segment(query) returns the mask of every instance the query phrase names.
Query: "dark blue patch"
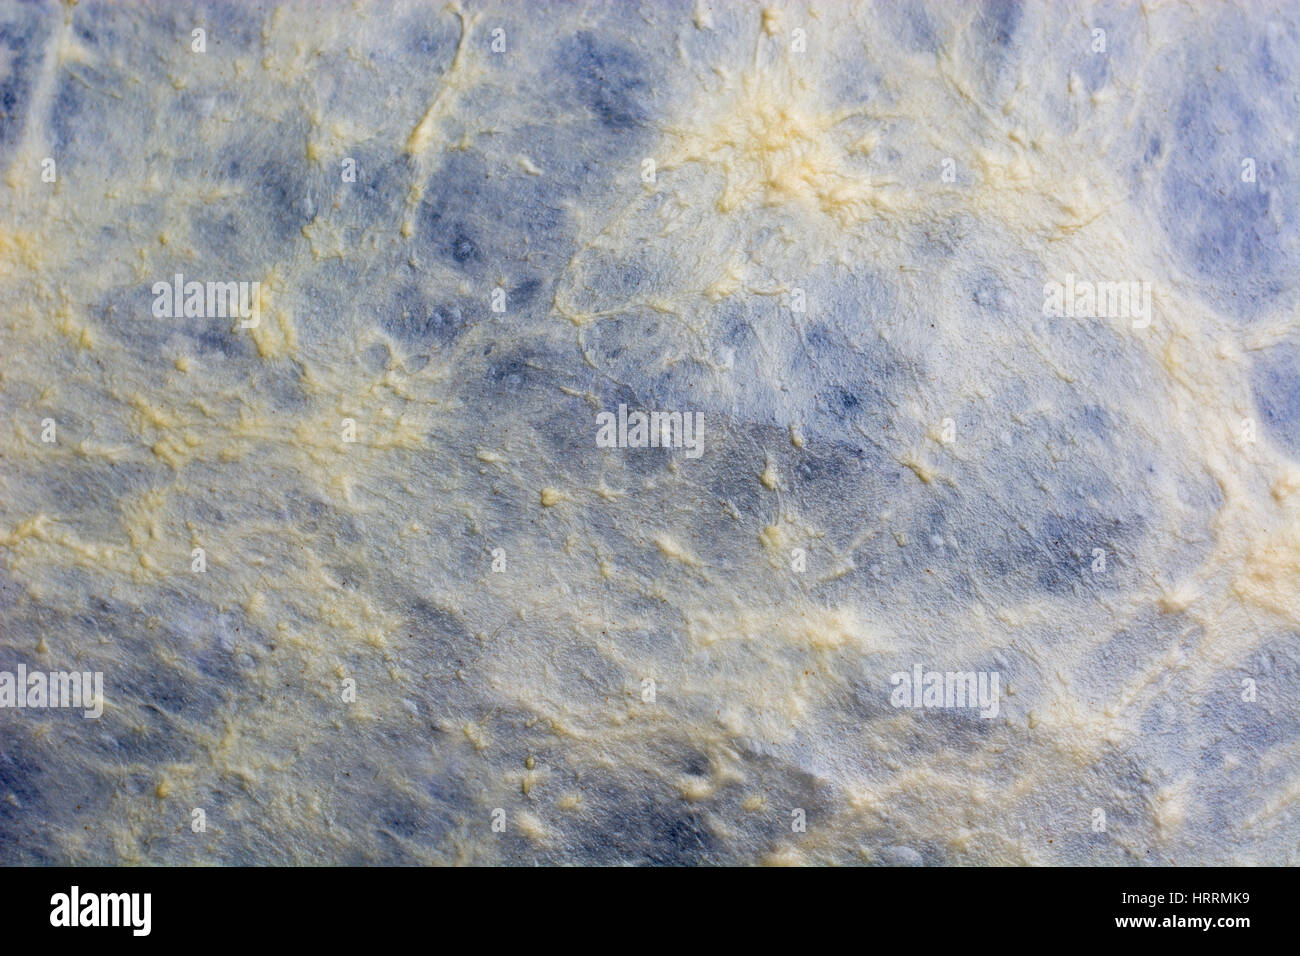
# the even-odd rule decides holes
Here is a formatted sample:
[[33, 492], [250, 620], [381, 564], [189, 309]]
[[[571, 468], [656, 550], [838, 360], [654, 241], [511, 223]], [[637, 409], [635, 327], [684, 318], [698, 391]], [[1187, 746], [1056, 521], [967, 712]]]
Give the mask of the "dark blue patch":
[[416, 53], [422, 56], [435, 56], [444, 46], [443, 42], [437, 37], [430, 34], [423, 34], [415, 38], [411, 43], [411, 50]]
[[828, 384], [818, 389], [815, 395], [815, 409], [825, 424], [841, 425], [846, 422], [855, 422], [861, 428], [866, 429], [868, 434], [886, 436], [890, 409], [884, 394], [874, 379], [862, 378], [852, 382]]
[[861, 342], [851, 342], [840, 329], [822, 325], [814, 325], [805, 332], [804, 345], [792, 364], [791, 376], [813, 389], [813, 414], [809, 424], [813, 430], [842, 431], [849, 421], [873, 436], [886, 434], [891, 406], [887, 396], [891, 381], [900, 365], [882, 341], [873, 335], [866, 335]]
[[[1271, 219], [1269, 191], [1261, 184], [1232, 183], [1226, 196], [1218, 189], [1208, 189], [1198, 173], [1190, 175], [1180, 169], [1164, 179], [1163, 190], [1168, 207], [1185, 210], [1186, 214], [1166, 218], [1166, 225], [1199, 274], [1226, 282], [1236, 279], [1251, 280], [1272, 269], [1281, 251], [1279, 229]], [[1222, 170], [1229, 181], [1238, 177], [1232, 164]]]
[[467, 227], [463, 223], [459, 223], [453, 228], [448, 246], [448, 252], [453, 260], [457, 263], [463, 265], [472, 261], [477, 261], [481, 258], [476, 245], [470, 237]]
[[29, 24], [25, 28], [15, 23], [0, 23], [0, 44], [4, 45], [12, 52], [26, 52], [31, 43], [34, 27]]
[[80, 152], [100, 141], [104, 137], [103, 122], [104, 106], [101, 95], [86, 86], [84, 81], [60, 70], [61, 74], [49, 114], [52, 148], [65, 154]]
[[618, 787], [610, 787], [607, 792], [587, 791], [600, 808], [588, 826], [571, 836], [569, 843], [577, 852], [576, 862], [610, 865], [635, 865], [684, 866], [716, 861], [718, 842], [700, 815], [684, 806], [674, 807], [648, 801]]
[[1269, 433], [1293, 455], [1300, 455], [1300, 349], [1290, 343], [1273, 347], [1256, 360], [1252, 373], [1252, 390], [1257, 408]]
[[1096, 405], [1084, 405], [1070, 412], [1070, 425], [1068, 431], [1085, 430], [1100, 439], [1109, 441], [1115, 429], [1115, 424], [1110, 414], [1104, 407]]
[[[1291, 261], [1295, 224], [1300, 218], [1300, 199], [1284, 168], [1270, 162], [1267, 144], [1272, 138], [1259, 117], [1258, 96], [1282, 96], [1266, 88], [1245, 94], [1232, 79], [1202, 64], [1200, 77], [1192, 77], [1176, 110], [1175, 127], [1179, 148], [1169, 150], [1170, 162], [1160, 186], [1162, 206], [1171, 212], [1161, 218], [1170, 240], [1195, 272], [1217, 284], [1210, 296], [1224, 309], [1251, 317], [1280, 293]], [[1256, 160], [1256, 182], [1243, 182], [1241, 162], [1248, 155]], [[1294, 108], [1284, 100], [1276, 104], [1284, 113]]]
[[312, 215], [308, 208], [307, 188], [293, 167], [280, 163], [268, 162], [261, 165], [252, 178], [252, 198], [247, 207], [262, 211], [261, 225], [277, 242], [287, 242], [300, 238], [302, 228], [311, 221]]
[[936, 48], [935, 31], [927, 10], [924, 5], [914, 0], [904, 0], [880, 5], [875, 12], [889, 27], [903, 47], [913, 52], [933, 52]]
[[489, 362], [486, 380], [494, 391], [517, 392], [526, 389], [545, 385], [547, 378], [546, 370], [537, 366], [534, 354], [522, 351], [507, 353], [499, 356]]
[[[238, 694], [240, 685], [244, 682], [244, 675], [236, 652], [226, 649], [214, 642], [211, 646], [198, 654], [195, 659], [197, 666], [201, 673], [217, 682], [222, 686], [233, 690]], [[153, 709], [162, 714], [161, 710], [154, 705]], [[151, 705], [140, 705], [145, 708]]]
[[43, 480], [42, 495], [67, 518], [96, 521], [108, 514], [115, 515], [120, 512], [121, 503], [127, 493], [146, 484], [143, 473], [118, 466], [90, 462], [78, 465], [71, 464], [46, 471]]
[[668, 866], [696, 865], [710, 861], [713, 857], [717, 840], [697, 813], [685, 811], [675, 813], [669, 810], [656, 808], [650, 815], [647, 828], [651, 833], [659, 835], [659, 840], [651, 839], [646, 847], [647, 862], [653, 865]]
[[[1008, 530], [1008, 543], [985, 542], [988, 556], [987, 571], [1001, 583], [1046, 591], [1052, 594], [1071, 594], [1081, 587], [1116, 587], [1122, 570], [1119, 560], [1120, 555], [1131, 552], [1134, 538], [1142, 532], [1143, 520], [1135, 516], [1110, 517], [1093, 512], [1066, 515], [1050, 514], [1043, 516], [1035, 533], [1019, 529]], [[1105, 551], [1106, 571], [1092, 572], [1093, 551], [1096, 547]]]
[[405, 346], [412, 349], [424, 349], [449, 345], [457, 339], [469, 326], [460, 307], [454, 304], [430, 304], [417, 287], [410, 285], [400, 290], [389, 309], [380, 317], [380, 326]]
[[[1224, 77], [1216, 70], [1214, 75], [1200, 81], [1189, 81], [1176, 109], [1175, 128], [1178, 137], [1193, 155], [1189, 157], [1190, 165], [1199, 164], [1214, 147], [1228, 144], [1219, 140], [1226, 134], [1238, 138], [1235, 142], [1249, 142], [1260, 133], [1260, 123], [1256, 110], [1231, 78]], [[1218, 179], [1211, 170], [1204, 170], [1202, 174], [1207, 182], [1217, 183]], [[1226, 120], [1230, 125], [1230, 130], [1222, 130], [1221, 125]], [[1202, 63], [1201, 72], [1208, 72], [1208, 68]]]
[[[1095, 92], [1105, 85], [1109, 77], [1110, 53], [1094, 53], [1089, 42], [1078, 70], [1080, 76], [1089, 92]], [[1114, 32], [1108, 29], [1108, 37]]]
[[[42, 774], [39, 760], [28, 754], [27, 747], [17, 733], [5, 733], [3, 747], [0, 751], [0, 813], [18, 810], [30, 815], [44, 803], [38, 782]], [[35, 669], [29, 662], [28, 667]]]
[[648, 94], [644, 65], [632, 49], [583, 31], [560, 44], [557, 58], [559, 69], [570, 79], [579, 101], [588, 108], [607, 129], [620, 131], [637, 128], [645, 122], [648, 114], [640, 98]]
[[682, 763], [683, 771], [689, 775], [699, 777], [707, 777], [710, 773], [710, 762], [707, 756], [697, 751], [692, 751], [687, 754]]
[[0, 149], [5, 149], [18, 139], [24, 126], [23, 119], [30, 99], [32, 74], [39, 67], [40, 57], [39, 45], [36, 41], [39, 25], [34, 17], [28, 17], [25, 23], [10, 22], [0, 23], [0, 45], [7, 48], [10, 67], [9, 74], [0, 78]]
[[819, 489], [825, 485], [835, 486], [853, 479], [870, 468], [870, 459], [866, 447], [849, 445], [837, 442], [819, 442], [817, 447], [829, 449], [824, 455], [805, 452], [799, 454], [792, 470], [794, 480], [806, 490]]
[[145, 709], [156, 708], [161, 715], [170, 718], [179, 717], [194, 723], [209, 723], [223, 703], [219, 688], [195, 681], [183, 672], [168, 667], [160, 661], [153, 661], [150, 668], [138, 668], [128, 672], [119, 669], [110, 688], [106, 679], [105, 694], [116, 700], [133, 701]]
[[163, 321], [178, 321], [189, 323], [182, 327], [184, 334], [191, 340], [196, 351], [203, 355], [217, 354], [225, 358], [250, 357], [253, 351], [247, 333], [241, 334], [232, 329], [233, 319], [221, 319], [215, 320], [190, 318], [177, 320], [159, 320]]
[[389, 160], [382, 154], [375, 154], [355, 149], [350, 157], [356, 161], [356, 181], [352, 183], [342, 183], [342, 160], [335, 164], [331, 172], [336, 171], [342, 188], [368, 206], [374, 206], [377, 214], [379, 210], [396, 210], [404, 202], [409, 190], [413, 168], [408, 157]]
[[707, 386], [713, 374], [710, 368], [694, 359], [685, 359], [672, 364], [654, 379], [649, 397], [656, 410], [691, 412], [701, 410], [700, 405], [708, 391]]
[[522, 281], [513, 288], [511, 295], [511, 301], [518, 305], [528, 305], [540, 290], [542, 285], [541, 279], [529, 278]]
[[435, 649], [439, 661], [445, 663], [449, 652], [456, 652], [465, 655], [478, 649], [478, 642], [472, 638], [462, 621], [452, 612], [436, 605], [423, 598], [418, 597], [411, 600], [408, 610], [408, 625], [419, 646], [431, 650]]
[[319, 533], [330, 516], [336, 513], [332, 506], [323, 501], [293, 490], [288, 490], [284, 494], [283, 506], [289, 520], [299, 527], [306, 534], [314, 536]]
[[155, 705], [141, 704], [136, 708], [142, 720], [131, 726], [116, 721], [104, 726], [107, 733], [98, 739], [97, 748], [106, 759], [118, 763], [134, 763], [156, 766], [188, 760], [194, 751], [194, 742], [182, 725]]
[[[599, 461], [603, 450], [596, 447], [594, 441], [596, 432], [595, 411], [584, 399], [561, 393], [556, 396], [555, 404], [543, 414], [533, 418], [531, 423], [535, 433], [548, 451], [554, 467], [573, 477], [573, 482], [580, 485], [589, 481], [594, 482], [600, 466]], [[653, 458], [658, 449], [647, 448], [636, 450], [638, 466], [644, 458]], [[617, 404], [608, 409], [616, 414]]]
[[28, 752], [29, 746], [12, 729], [0, 722], [0, 784], [0, 864], [7, 865], [50, 862], [41, 848], [41, 821], [50, 821], [50, 808], [42, 790], [43, 771], [38, 757]]
[[1023, 12], [1021, 0], [986, 0], [975, 24], [976, 34], [986, 43], [1006, 50], [1011, 47], [1020, 24]]
[[484, 157], [471, 149], [450, 153], [429, 179], [416, 218], [418, 228], [415, 243], [433, 256], [454, 263], [457, 268], [474, 276], [481, 273], [485, 264], [526, 263], [530, 272], [556, 270], [569, 258], [556, 240], [556, 234], [566, 223], [565, 213], [556, 205], [558, 197], [545, 179], [490, 167]]
[[411, 841], [427, 829], [426, 812], [410, 800], [397, 799], [387, 805], [380, 807], [376, 813], [376, 827], [379, 833]]

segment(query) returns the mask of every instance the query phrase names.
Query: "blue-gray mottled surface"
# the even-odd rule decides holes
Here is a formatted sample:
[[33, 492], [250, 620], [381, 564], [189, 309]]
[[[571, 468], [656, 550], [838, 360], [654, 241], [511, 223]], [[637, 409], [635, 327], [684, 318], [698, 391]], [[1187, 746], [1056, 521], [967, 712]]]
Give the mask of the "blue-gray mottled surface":
[[[1295, 863], [1300, 852], [1300, 382], [1297, 314], [1300, 20], [1295, 4], [961, 3], [203, 4], [196, 3], [0, 3], [0, 669], [102, 671], [107, 706], [97, 721], [66, 710], [0, 709], [0, 863]], [[890, 678], [913, 667], [1000, 675], [999, 713], [893, 707]], [[620, 408], [702, 413], [702, 451], [597, 447], [597, 415]], [[260, 283], [258, 326], [225, 316], [154, 317], [154, 283], [186, 279]], [[1151, 321], [1045, 315], [1045, 285], [1069, 281], [1144, 283]]]

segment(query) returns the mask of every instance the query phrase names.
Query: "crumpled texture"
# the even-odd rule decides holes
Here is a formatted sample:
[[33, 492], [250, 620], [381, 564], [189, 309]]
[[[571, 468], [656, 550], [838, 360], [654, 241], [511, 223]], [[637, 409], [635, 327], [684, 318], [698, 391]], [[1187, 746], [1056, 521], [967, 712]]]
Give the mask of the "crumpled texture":
[[[0, 709], [0, 861], [7, 863], [589, 863], [1156, 864], [1297, 863], [1300, 783], [1300, 381], [1296, 311], [1300, 15], [1284, 4], [970, 3], [111, 3], [0, 5], [0, 667], [103, 672], [105, 714]], [[913, 668], [999, 674], [999, 713], [894, 707], [891, 676]], [[153, 287], [173, 278], [259, 282], [257, 327], [223, 316], [155, 317]], [[597, 446], [597, 415], [620, 408], [702, 414], [701, 450]], [[1047, 314], [1044, 286], [1069, 280], [1146, 283], [1151, 322]]]

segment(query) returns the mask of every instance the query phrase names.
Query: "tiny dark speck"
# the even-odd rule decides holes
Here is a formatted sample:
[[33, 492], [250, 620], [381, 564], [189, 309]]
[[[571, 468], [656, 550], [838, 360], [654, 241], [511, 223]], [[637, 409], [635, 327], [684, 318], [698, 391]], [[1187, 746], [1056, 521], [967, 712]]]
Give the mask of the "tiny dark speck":
[[471, 240], [463, 235], [459, 235], [453, 240], [452, 251], [452, 255], [456, 262], [460, 263], [464, 263], [475, 257], [476, 252], [475, 247]]

